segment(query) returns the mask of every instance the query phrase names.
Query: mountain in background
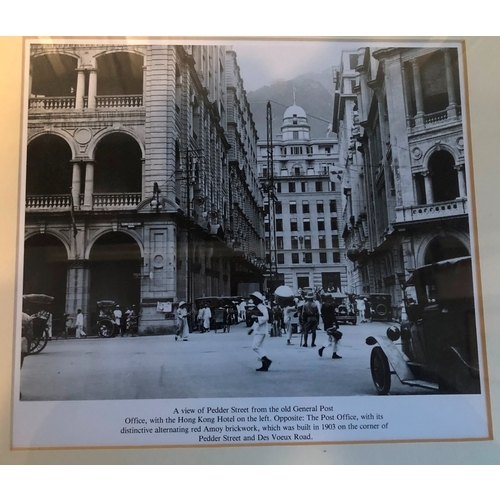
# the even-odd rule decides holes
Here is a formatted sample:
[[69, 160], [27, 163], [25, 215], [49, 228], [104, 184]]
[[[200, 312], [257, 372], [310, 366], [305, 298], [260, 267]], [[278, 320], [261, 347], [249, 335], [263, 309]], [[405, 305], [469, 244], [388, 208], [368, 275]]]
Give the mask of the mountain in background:
[[265, 86], [255, 91], [246, 92], [252, 114], [257, 128], [259, 139], [267, 139], [267, 126], [266, 122], [267, 102], [271, 100], [273, 140], [280, 131], [285, 110], [293, 104], [293, 91], [295, 87], [295, 104], [303, 108], [306, 112], [311, 129], [310, 138], [326, 138], [328, 127], [332, 120], [333, 110], [333, 96], [334, 90], [333, 85], [332, 68], [328, 68], [320, 73], [307, 73], [290, 80], [279, 80], [274, 82], [269, 86]]

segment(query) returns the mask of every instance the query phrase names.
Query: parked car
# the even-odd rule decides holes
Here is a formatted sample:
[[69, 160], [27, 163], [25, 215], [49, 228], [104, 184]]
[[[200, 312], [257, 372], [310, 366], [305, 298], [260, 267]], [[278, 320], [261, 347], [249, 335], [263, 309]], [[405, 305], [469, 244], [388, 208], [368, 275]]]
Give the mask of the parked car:
[[[392, 319], [392, 296], [389, 294], [379, 293], [369, 294], [370, 313], [370, 317], [372, 320], [391, 321]], [[367, 316], [365, 312], [365, 316]]]
[[391, 386], [391, 376], [394, 372], [403, 384], [424, 387], [446, 393], [475, 394], [480, 393], [479, 363], [471, 261], [471, 257], [463, 257], [430, 264], [416, 269], [405, 286], [404, 301], [407, 318], [401, 325], [401, 329], [393, 326], [388, 328], [386, 336], [371, 336], [366, 339], [367, 345], [374, 346], [371, 352], [370, 362], [372, 378], [378, 394], [388, 394]]
[[327, 301], [333, 301], [335, 305], [335, 311], [338, 324], [339, 323], [346, 324], [350, 323], [356, 326], [357, 319], [356, 312], [353, 305], [349, 300], [348, 296], [341, 292], [328, 292], [321, 295], [323, 304]]

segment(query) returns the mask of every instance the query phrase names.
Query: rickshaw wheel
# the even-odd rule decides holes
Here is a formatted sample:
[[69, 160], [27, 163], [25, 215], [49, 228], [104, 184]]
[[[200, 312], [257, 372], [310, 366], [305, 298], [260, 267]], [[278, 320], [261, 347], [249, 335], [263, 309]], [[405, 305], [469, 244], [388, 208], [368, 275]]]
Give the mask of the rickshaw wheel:
[[101, 320], [98, 325], [98, 335], [101, 337], [105, 338], [109, 338], [113, 336], [114, 328], [114, 327], [113, 323], [109, 320]]
[[381, 395], [386, 395], [390, 391], [391, 383], [391, 371], [387, 357], [380, 346], [375, 346], [371, 352], [370, 365], [372, 377], [377, 393]]
[[40, 337], [33, 337], [30, 345], [29, 354], [37, 354], [41, 352], [46, 346], [48, 342], [48, 336], [46, 331], [44, 331]]

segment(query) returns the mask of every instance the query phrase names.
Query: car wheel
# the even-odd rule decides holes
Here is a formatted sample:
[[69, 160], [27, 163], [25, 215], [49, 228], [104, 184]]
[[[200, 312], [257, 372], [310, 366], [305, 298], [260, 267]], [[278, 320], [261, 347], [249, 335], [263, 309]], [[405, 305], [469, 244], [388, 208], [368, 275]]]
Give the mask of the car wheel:
[[370, 360], [370, 365], [372, 377], [376, 390], [379, 395], [386, 395], [390, 391], [391, 383], [391, 371], [387, 357], [380, 346], [375, 346], [372, 350]]

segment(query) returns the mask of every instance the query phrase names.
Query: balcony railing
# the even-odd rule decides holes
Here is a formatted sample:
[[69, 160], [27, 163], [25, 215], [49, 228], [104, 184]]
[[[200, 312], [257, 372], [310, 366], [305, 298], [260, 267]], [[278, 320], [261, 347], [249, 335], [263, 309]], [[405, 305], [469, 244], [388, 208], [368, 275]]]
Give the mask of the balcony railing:
[[[29, 110], [56, 111], [73, 110], [76, 106], [76, 98], [72, 96], [70, 97], [37, 97], [29, 99]], [[143, 106], [143, 95], [109, 95], [105, 96], [96, 96], [96, 109], [134, 108], [138, 108]], [[84, 97], [83, 102], [84, 108], [88, 108], [88, 97]]]
[[47, 110], [51, 111], [55, 110], [58, 111], [62, 110], [75, 109], [75, 97], [37, 97], [35, 98], [29, 98], [29, 109], [34, 110]]
[[454, 200], [443, 202], [417, 206], [401, 207], [396, 207], [396, 222], [408, 222], [428, 220], [468, 214], [468, 210], [467, 199], [461, 198]]
[[71, 206], [70, 195], [28, 195], [26, 198], [26, 209], [54, 209], [52, 210], [70, 208]]
[[421, 122], [417, 123], [416, 117], [407, 117], [407, 126], [412, 129], [418, 126], [431, 126], [436, 124], [443, 123], [449, 121], [455, 121], [460, 119], [462, 113], [461, 106], [452, 107], [454, 108], [439, 111], [437, 112], [425, 114], [420, 117]]
[[102, 193], [98, 194], [93, 194], [93, 209], [106, 208], [133, 208], [137, 206], [141, 201], [141, 193]]
[[[107, 108], [120, 108], [141, 107], [143, 104], [143, 95], [125, 95], [117, 96], [109, 95], [107, 96], [96, 96], [96, 105], [98, 109]], [[85, 104], [87, 107], [87, 98], [85, 98]]]
[[[92, 207], [86, 207], [83, 202], [83, 195], [80, 195], [80, 209], [86, 210], [90, 209], [94, 210], [113, 209], [111, 210], [128, 209], [132, 209], [137, 207], [142, 199], [141, 193], [101, 193], [97, 194], [93, 194], [92, 199], [93, 204]], [[28, 195], [26, 198], [26, 208], [31, 211], [42, 210], [65, 211], [69, 211], [71, 207], [71, 202], [70, 195]]]

